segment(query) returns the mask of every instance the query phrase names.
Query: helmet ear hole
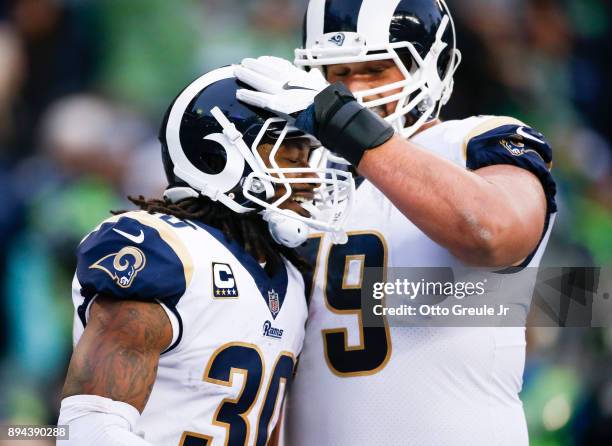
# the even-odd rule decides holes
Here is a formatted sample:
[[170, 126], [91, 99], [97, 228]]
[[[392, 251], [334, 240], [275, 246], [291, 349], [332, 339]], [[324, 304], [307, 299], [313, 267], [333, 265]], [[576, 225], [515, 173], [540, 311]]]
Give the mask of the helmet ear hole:
[[445, 78], [444, 77], [446, 73], [445, 71], [448, 66], [450, 59], [450, 50], [451, 49], [448, 48], [444, 49], [439, 58], [438, 63], [438, 72], [441, 78]]
[[406, 70], [412, 74], [416, 71], [416, 62], [415, 64], [412, 56], [409, 51], [400, 51], [402, 50], [398, 51], [398, 55], [402, 63], [406, 69]]

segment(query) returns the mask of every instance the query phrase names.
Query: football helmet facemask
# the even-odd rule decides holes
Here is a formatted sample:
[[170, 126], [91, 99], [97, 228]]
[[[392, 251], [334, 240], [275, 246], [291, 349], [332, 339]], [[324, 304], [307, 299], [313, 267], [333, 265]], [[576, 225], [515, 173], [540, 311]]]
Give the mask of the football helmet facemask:
[[[311, 229], [330, 232], [335, 242], [342, 243], [346, 238], [343, 225], [352, 203], [355, 186], [351, 174], [337, 169], [326, 168], [323, 161], [305, 168], [280, 168], [275, 158], [284, 141], [293, 138], [308, 138], [313, 149], [320, 145], [317, 140], [292, 127], [284, 120], [268, 112], [239, 102], [236, 98], [236, 90], [248, 88], [233, 76], [234, 68], [230, 66], [211, 71], [196, 80], [180, 93], [168, 109], [160, 131], [164, 167], [169, 184], [164, 196], [173, 203], [189, 197], [205, 196], [214, 201], [218, 201], [236, 213], [259, 212], [268, 225], [275, 242], [294, 248], [305, 241]], [[314, 200], [310, 203], [298, 203], [311, 214], [309, 218], [279, 206], [292, 198], [294, 184], [314, 184]], [[264, 160], [257, 149], [263, 141], [273, 141], [273, 147], [268, 156], [268, 160]], [[276, 189], [282, 186], [285, 190], [281, 197], [275, 198]], [[318, 148], [310, 153], [325, 150]]]
[[[358, 101], [368, 108], [378, 107], [397, 101], [395, 111], [385, 118], [399, 134], [406, 138], [410, 137], [425, 123], [438, 118], [441, 108], [451, 97], [453, 86], [453, 76], [461, 60], [461, 54], [456, 48], [455, 30], [453, 20], [444, 0], [310, 0], [304, 23], [304, 35], [303, 48], [295, 50], [295, 65], [320, 69], [333, 64], [344, 64], [392, 59], [404, 77], [403, 81], [396, 82], [371, 89], [353, 92]], [[376, 100], [365, 100], [370, 96], [383, 94], [399, 88], [400, 92]]]

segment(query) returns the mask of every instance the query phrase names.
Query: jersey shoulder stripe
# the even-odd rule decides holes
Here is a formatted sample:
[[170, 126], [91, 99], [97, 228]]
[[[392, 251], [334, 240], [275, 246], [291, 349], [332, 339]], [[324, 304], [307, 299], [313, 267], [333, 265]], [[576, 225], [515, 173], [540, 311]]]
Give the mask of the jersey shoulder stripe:
[[118, 298], [145, 301], [160, 301], [173, 308], [189, 285], [193, 272], [193, 264], [189, 252], [173, 227], [158, 216], [149, 214], [143, 211], [136, 211], [115, 216], [105, 221], [82, 241], [77, 250], [77, 278], [82, 287], [81, 292], [85, 298], [100, 294], [107, 294]]
[[552, 148], [543, 135], [519, 120], [508, 117], [487, 116], [480, 118], [475, 127], [468, 130], [463, 143], [463, 148], [466, 160], [466, 167], [473, 170], [494, 165], [506, 164], [522, 168], [531, 172], [539, 179], [543, 187], [547, 201], [547, 210], [549, 214], [558, 211], [555, 198], [556, 192], [556, 184], [550, 172], [552, 167]]
[[[462, 150], [467, 160], [468, 145], [473, 139], [485, 134], [502, 126], [509, 125], [524, 126], [525, 124], [521, 121], [515, 118], [504, 116], [480, 116], [472, 118], [475, 125], [466, 128], [467, 132], [463, 140]], [[467, 120], [462, 121], [466, 122]]]

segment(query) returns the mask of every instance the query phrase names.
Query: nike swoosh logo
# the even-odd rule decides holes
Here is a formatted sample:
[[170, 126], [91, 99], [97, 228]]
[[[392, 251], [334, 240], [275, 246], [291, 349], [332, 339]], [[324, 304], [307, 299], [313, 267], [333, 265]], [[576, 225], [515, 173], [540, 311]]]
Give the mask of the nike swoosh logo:
[[137, 244], [141, 244], [144, 240], [144, 234], [141, 228], [139, 235], [136, 236], [122, 231], [118, 229], [114, 228], [113, 227], [113, 231], [123, 236], [129, 240]]
[[531, 135], [526, 132], [525, 131], [523, 126], [522, 126], [517, 129], [517, 134], [527, 139], [529, 139], [538, 143], [545, 145], [547, 144], [546, 142], [535, 137]]
[[310, 88], [294, 86], [291, 86], [289, 82], [287, 82], [283, 85], [282, 89], [285, 90], [302, 90], [317, 91], [315, 90]]

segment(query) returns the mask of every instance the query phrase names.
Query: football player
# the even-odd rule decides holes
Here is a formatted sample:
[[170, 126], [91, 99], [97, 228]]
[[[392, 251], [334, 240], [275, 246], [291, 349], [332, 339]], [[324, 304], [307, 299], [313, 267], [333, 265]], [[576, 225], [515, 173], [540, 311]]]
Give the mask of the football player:
[[[328, 236], [318, 234], [309, 242], [316, 260], [305, 346], [287, 407], [288, 444], [295, 446], [318, 444], [349, 445], [525, 445], [529, 442], [520, 396], [525, 353], [525, 328], [391, 327], [382, 316], [378, 326], [364, 326], [360, 295], [364, 268], [472, 265], [499, 268], [537, 266], [545, 249], [556, 211], [555, 184], [550, 174], [551, 148], [541, 134], [515, 118], [483, 115], [442, 123], [438, 113], [451, 96], [454, 73], [460, 61], [451, 14], [443, 0], [310, 0], [305, 19], [304, 47], [296, 51], [296, 64], [311, 71], [298, 70], [288, 62], [274, 58], [245, 59], [235, 74], [258, 91], [238, 91], [239, 99], [296, 118], [295, 126], [315, 135], [326, 147], [350, 162], [363, 177], [347, 224], [348, 244], [331, 246]], [[530, 292], [516, 294], [517, 303], [530, 300]]]
[[121, 213], [101, 223], [78, 247], [78, 264], [73, 286], [75, 348], [65, 383], [59, 423], [70, 425], [68, 445], [266, 445], [273, 429], [303, 341], [307, 310], [303, 281], [298, 269], [304, 264], [291, 248], [304, 242], [311, 228], [341, 234], [341, 224], [355, 188], [350, 173], [309, 166], [310, 153], [318, 142], [269, 113], [238, 102], [235, 97], [239, 87], [231, 66], [209, 72], [189, 85], [170, 106], [160, 131], [163, 159], [169, 184], [163, 200], [132, 199], [142, 210]]

